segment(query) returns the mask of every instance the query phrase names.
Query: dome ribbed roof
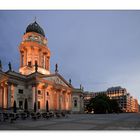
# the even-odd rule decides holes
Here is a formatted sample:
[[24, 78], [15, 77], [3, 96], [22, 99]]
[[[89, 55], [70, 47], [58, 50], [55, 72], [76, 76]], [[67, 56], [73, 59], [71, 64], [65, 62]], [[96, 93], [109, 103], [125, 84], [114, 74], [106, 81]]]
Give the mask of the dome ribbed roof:
[[31, 32], [35, 32], [40, 34], [45, 37], [45, 34], [43, 30], [36, 21], [33, 23], [29, 24], [27, 28], [26, 29], [26, 33]]

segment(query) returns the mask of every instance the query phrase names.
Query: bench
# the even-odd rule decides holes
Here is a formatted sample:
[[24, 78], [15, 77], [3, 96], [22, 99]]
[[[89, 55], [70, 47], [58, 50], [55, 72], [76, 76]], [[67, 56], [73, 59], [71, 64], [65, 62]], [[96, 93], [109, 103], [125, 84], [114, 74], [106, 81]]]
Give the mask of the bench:
[[65, 117], [67, 115], [63, 112], [61, 112], [62, 117]]
[[31, 117], [34, 121], [35, 119], [36, 121], [37, 117], [35, 113], [31, 113]]
[[42, 113], [42, 117], [46, 119], [49, 119], [50, 117], [51, 116], [47, 113]]
[[58, 113], [55, 113], [56, 118], [60, 118], [62, 116]]
[[17, 113], [11, 113], [10, 115], [9, 113], [10, 122], [12, 123], [18, 119], [19, 117]]
[[0, 113], [0, 121], [2, 121], [2, 113]]
[[50, 118], [54, 117], [54, 113], [53, 112], [49, 112], [49, 114]]
[[21, 114], [21, 119], [24, 120], [28, 117], [26, 113], [21, 113], [20, 116]]
[[36, 114], [37, 119], [41, 118], [41, 114], [39, 112], [37, 113]]
[[7, 113], [3, 113], [3, 121], [6, 122], [4, 121], [9, 120], [9, 115]]

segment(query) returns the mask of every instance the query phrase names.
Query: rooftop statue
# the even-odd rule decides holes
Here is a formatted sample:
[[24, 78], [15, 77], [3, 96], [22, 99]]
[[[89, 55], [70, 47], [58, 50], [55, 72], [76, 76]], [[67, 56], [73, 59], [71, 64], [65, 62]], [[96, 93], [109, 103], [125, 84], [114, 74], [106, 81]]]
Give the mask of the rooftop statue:
[[9, 67], [9, 71], [12, 71], [12, 67], [10, 61], [8, 65]]
[[2, 71], [2, 63], [0, 59], [0, 71]]
[[56, 62], [55, 68], [55, 72], [58, 72], [58, 64]]
[[69, 79], [69, 83], [71, 86], [71, 79]]

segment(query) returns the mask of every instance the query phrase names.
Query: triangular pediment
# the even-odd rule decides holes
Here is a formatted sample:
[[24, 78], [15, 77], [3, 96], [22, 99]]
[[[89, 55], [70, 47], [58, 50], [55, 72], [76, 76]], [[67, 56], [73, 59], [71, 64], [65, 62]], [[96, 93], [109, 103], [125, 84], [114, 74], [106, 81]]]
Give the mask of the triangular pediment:
[[45, 80], [47, 80], [54, 83], [55, 84], [62, 85], [63, 86], [70, 87], [69, 83], [61, 76], [57, 74], [58, 75], [53, 75], [42, 78]]
[[7, 76], [4, 72], [0, 71], [0, 81], [4, 79], [7, 79]]

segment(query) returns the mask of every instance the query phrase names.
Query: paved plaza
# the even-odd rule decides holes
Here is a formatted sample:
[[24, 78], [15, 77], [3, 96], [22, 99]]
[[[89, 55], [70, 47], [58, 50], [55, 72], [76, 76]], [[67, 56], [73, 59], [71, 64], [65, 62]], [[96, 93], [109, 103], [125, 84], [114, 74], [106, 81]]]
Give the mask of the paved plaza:
[[122, 114], [70, 114], [66, 117], [46, 119], [47, 120], [43, 119], [34, 120], [30, 119], [24, 120], [16, 120], [15, 122], [11, 123], [7, 121], [5, 122], [0, 122], [0, 129], [3, 130], [140, 130], [140, 113], [124, 113]]

